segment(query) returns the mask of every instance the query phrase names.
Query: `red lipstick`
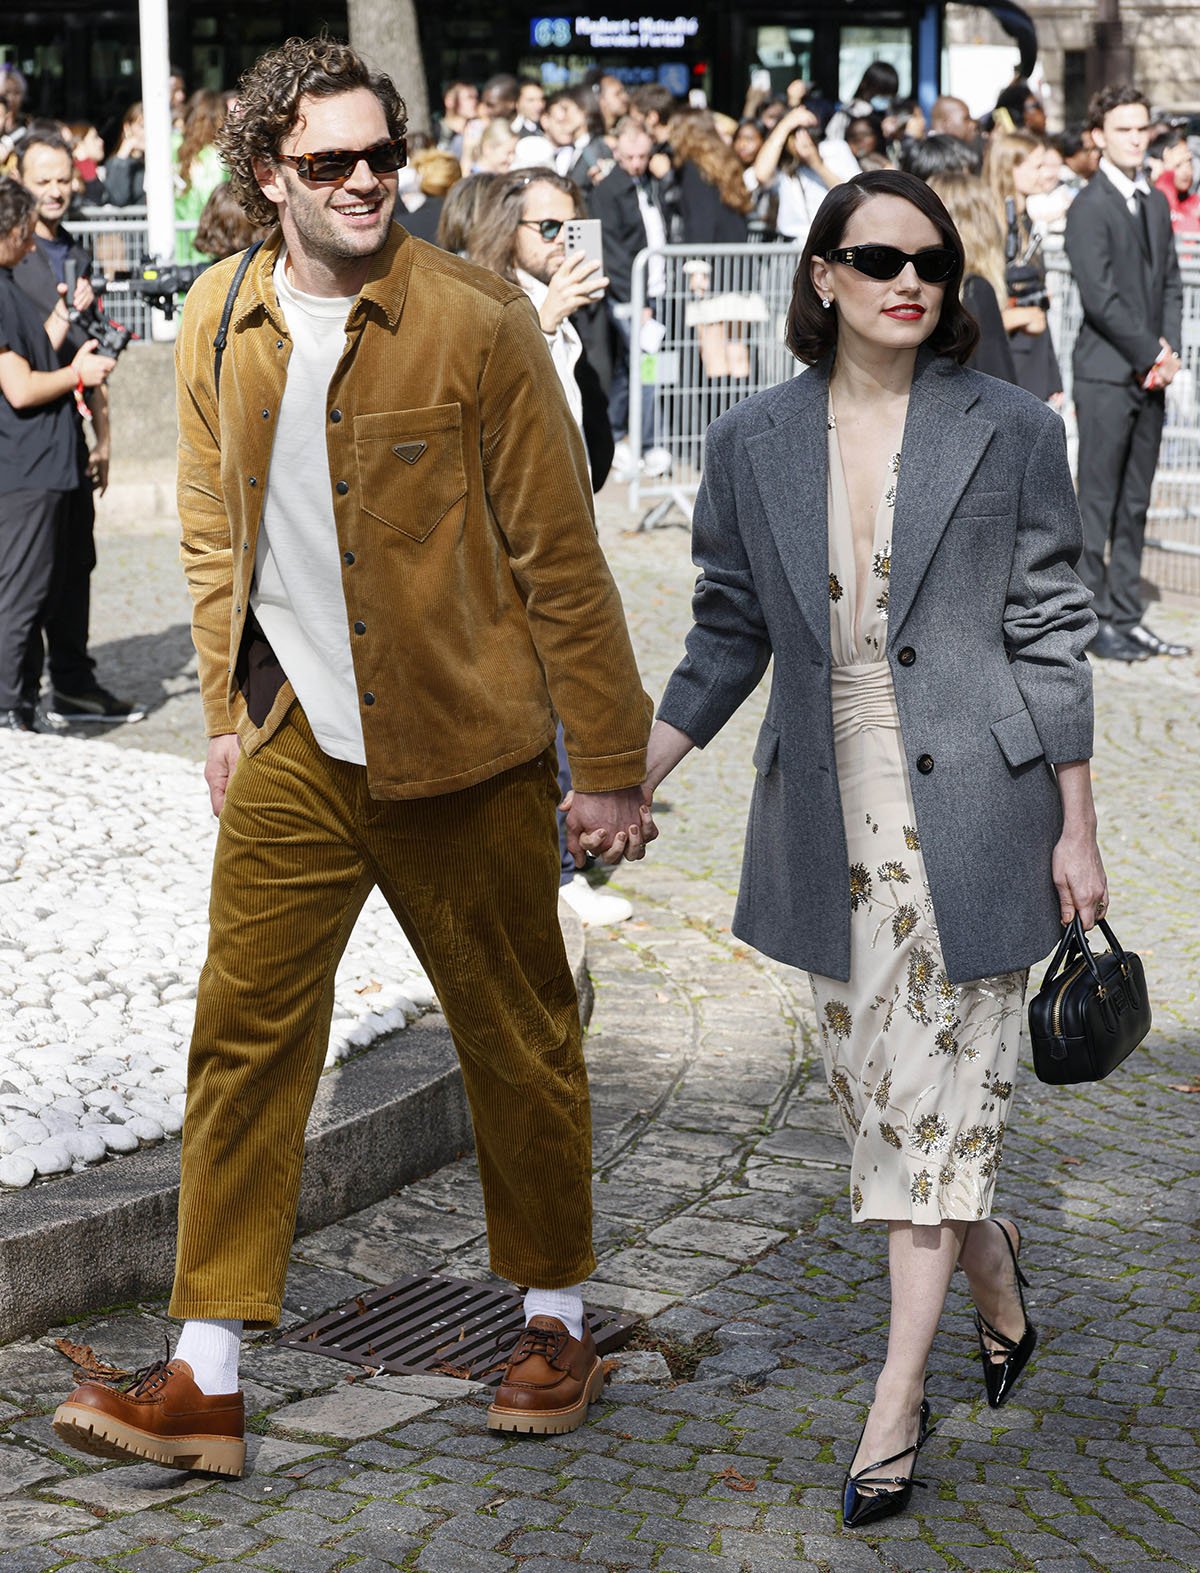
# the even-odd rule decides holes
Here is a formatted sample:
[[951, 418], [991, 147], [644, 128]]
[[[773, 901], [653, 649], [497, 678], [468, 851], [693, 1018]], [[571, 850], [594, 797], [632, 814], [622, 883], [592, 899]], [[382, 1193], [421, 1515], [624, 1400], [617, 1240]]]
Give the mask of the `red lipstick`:
[[925, 314], [926, 308], [917, 304], [910, 305], [900, 305], [885, 309], [883, 313], [901, 321], [917, 321]]

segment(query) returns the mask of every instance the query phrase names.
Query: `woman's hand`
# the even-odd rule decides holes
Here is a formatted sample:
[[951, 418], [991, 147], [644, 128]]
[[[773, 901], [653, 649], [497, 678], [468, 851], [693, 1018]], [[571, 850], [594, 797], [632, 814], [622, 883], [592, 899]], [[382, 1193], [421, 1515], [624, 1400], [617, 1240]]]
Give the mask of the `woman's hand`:
[[92, 388], [101, 385], [115, 366], [115, 360], [99, 353], [95, 340], [88, 340], [78, 351], [71, 362], [72, 368], [85, 387]]
[[1097, 918], [1105, 915], [1108, 905], [1107, 881], [1097, 841], [1095, 808], [1093, 804], [1089, 761], [1082, 760], [1056, 765], [1056, 775], [1064, 811], [1063, 830], [1052, 856], [1052, 876], [1059, 895], [1063, 926], [1072, 922], [1078, 911], [1085, 930], [1093, 927]]

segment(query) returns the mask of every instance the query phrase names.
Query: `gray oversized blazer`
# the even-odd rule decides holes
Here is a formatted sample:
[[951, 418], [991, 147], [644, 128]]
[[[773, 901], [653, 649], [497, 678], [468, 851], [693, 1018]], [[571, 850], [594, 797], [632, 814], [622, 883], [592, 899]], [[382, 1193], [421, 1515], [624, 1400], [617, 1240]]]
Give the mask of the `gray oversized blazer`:
[[[894, 518], [887, 646], [919, 832], [948, 976], [956, 983], [1027, 966], [1049, 953], [1062, 932], [1050, 858], [1061, 828], [1061, 804], [1051, 765], [1091, 757], [1092, 685], [1084, 649], [1097, 628], [1088, 593], [1074, 573], [1082, 532], [1060, 417], [1026, 392], [922, 350], [910, 394]], [[775, 662], [770, 699], [754, 755], [756, 774], [733, 932], [782, 962], [845, 981], [850, 969], [849, 869], [836, 769], [831, 707], [827, 521], [827, 370], [814, 367], [793, 380], [743, 401], [710, 427], [694, 521], [693, 558], [700, 569], [685, 656], [670, 680], [658, 714], [704, 747]]]

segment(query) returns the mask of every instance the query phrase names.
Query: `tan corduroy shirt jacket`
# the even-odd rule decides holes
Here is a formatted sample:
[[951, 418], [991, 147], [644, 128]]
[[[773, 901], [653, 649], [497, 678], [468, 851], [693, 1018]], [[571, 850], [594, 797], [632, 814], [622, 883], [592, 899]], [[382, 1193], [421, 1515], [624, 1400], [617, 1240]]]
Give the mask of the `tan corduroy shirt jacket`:
[[[560, 715], [576, 788], [595, 793], [641, 783], [652, 705], [641, 686], [618, 593], [597, 540], [586, 457], [533, 311], [521, 289], [394, 228], [347, 320], [346, 347], [328, 388], [326, 415], [328, 468], [371, 794], [381, 799], [428, 796], [462, 789], [534, 757], [551, 741]], [[179, 440], [178, 500], [206, 727], [211, 736], [236, 730], [247, 753], [268, 739], [295, 697], [285, 680], [256, 725], [246, 704], [247, 625], [257, 538], [291, 343], [272, 281], [281, 240], [277, 232], [254, 258], [237, 296], [216, 397], [213, 344], [236, 258], [206, 270], [187, 296], [176, 351]]]

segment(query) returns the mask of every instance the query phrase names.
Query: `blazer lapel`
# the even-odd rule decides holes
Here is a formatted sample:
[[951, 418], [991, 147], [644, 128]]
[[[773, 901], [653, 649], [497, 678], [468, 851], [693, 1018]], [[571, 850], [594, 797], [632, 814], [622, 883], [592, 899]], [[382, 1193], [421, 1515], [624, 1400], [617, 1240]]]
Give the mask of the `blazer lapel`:
[[830, 642], [827, 492], [828, 476], [828, 446], [826, 413], [828, 382], [822, 368], [811, 368], [789, 384], [795, 395], [788, 411], [777, 416], [774, 428], [749, 439], [746, 444], [756, 482], [790, 589], [819, 647], [828, 655]]
[[958, 376], [958, 368], [924, 353], [919, 359], [910, 394], [904, 432], [893, 527], [892, 564], [889, 598], [889, 645], [895, 641], [962, 492], [981, 459], [995, 429], [992, 423], [968, 412], [975, 398], [968, 379]]

